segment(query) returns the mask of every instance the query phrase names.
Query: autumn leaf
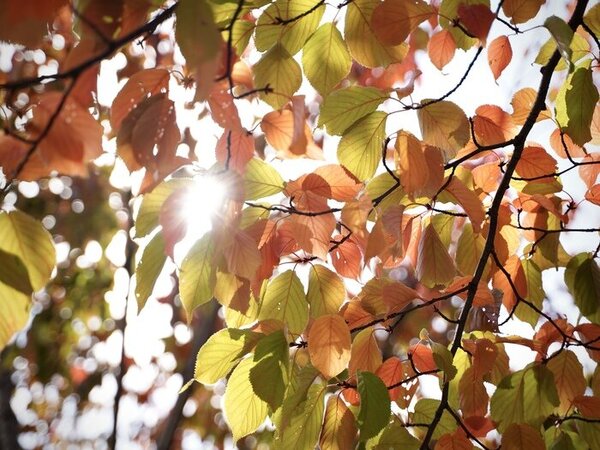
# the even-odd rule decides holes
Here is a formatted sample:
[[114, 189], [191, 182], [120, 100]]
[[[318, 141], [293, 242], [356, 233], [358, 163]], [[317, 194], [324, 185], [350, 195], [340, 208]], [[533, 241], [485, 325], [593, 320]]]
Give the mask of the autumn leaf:
[[351, 341], [349, 329], [342, 317], [338, 315], [325, 315], [317, 318], [310, 328], [310, 333], [308, 339], [308, 349], [311, 359], [312, 364], [327, 378], [332, 378], [346, 368], [350, 359]]
[[487, 50], [489, 66], [496, 81], [511, 61], [512, 57], [512, 47], [507, 36], [499, 36], [490, 43]]

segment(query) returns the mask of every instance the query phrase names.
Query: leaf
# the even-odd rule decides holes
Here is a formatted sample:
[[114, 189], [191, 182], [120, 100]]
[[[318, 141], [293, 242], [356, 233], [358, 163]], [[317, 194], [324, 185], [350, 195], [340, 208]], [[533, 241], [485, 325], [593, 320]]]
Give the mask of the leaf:
[[564, 416], [568, 412], [575, 398], [585, 392], [587, 385], [583, 372], [583, 368], [576, 355], [571, 350], [561, 350], [557, 355], [551, 358], [548, 362], [547, 367], [553, 374], [556, 387], [560, 402], [558, 413]]
[[325, 413], [325, 417], [319, 442], [319, 445], [322, 450], [345, 450], [354, 447], [357, 430], [354, 416], [340, 397], [339, 395], [333, 395], [328, 398]]
[[370, 87], [354, 86], [337, 90], [326, 97], [321, 107], [318, 124], [319, 127], [325, 127], [330, 134], [341, 135], [353, 125], [357, 121], [375, 111], [380, 104], [389, 97], [384, 91]]
[[215, 243], [210, 233], [208, 233], [193, 245], [182, 262], [179, 275], [180, 281], [180, 296], [189, 323], [192, 318], [192, 313], [196, 307], [200, 306], [210, 301], [213, 297], [213, 292], [216, 281], [216, 268], [214, 262], [216, 251]]
[[[429, 424], [432, 422], [440, 403], [438, 400], [423, 398], [418, 401], [415, 406], [412, 418], [412, 422], [416, 423]], [[444, 410], [437, 426], [432, 436], [433, 439], [438, 439], [445, 434], [454, 432], [457, 427], [456, 421], [452, 417], [446, 410]]]
[[329, 314], [336, 314], [345, 299], [345, 288], [342, 279], [334, 272], [322, 265], [311, 265], [308, 284], [307, 300], [310, 305], [310, 318], [317, 318]]
[[420, 141], [411, 134], [400, 129], [397, 135], [395, 146], [395, 152], [396, 166], [399, 173], [400, 180], [403, 187], [411, 199], [419, 197], [422, 189], [426, 185], [429, 178], [428, 162], [425, 157]]
[[573, 39], [574, 32], [564, 20], [554, 15], [547, 18], [544, 23], [544, 27], [547, 28], [556, 42], [558, 50], [563, 58], [570, 67], [573, 52], [570, 46]]
[[419, 293], [400, 282], [396, 282], [384, 277], [370, 279], [364, 287], [360, 294], [361, 304], [364, 309], [375, 315], [394, 313], [400, 311], [414, 300], [420, 298]]
[[168, 85], [170, 74], [168, 70], [160, 68], [142, 70], [133, 74], [117, 95], [113, 101], [110, 110], [110, 122], [113, 130], [118, 130], [123, 120], [133, 109], [147, 97], [168, 91]]
[[474, 4], [470, 5], [460, 4], [458, 7], [458, 17], [460, 21], [469, 32], [473, 36], [479, 39], [484, 44], [485, 44], [488, 34], [495, 17], [494, 13], [490, 9], [489, 5], [485, 4]]
[[482, 225], [485, 219], [485, 211], [482, 203], [474, 192], [470, 189], [457, 177], [453, 177], [446, 188], [446, 190], [466, 212], [470, 219], [474, 233], [479, 233]]
[[523, 178], [534, 178], [547, 176], [548, 178], [552, 178], [557, 169], [557, 161], [551, 156], [550, 156], [544, 148], [535, 146], [527, 146], [523, 151], [520, 159], [515, 169], [518, 175]]
[[286, 109], [277, 111], [273, 111], [264, 115], [260, 125], [270, 146], [280, 151], [277, 153], [283, 158], [297, 157], [302, 156], [308, 156], [308, 151], [307, 146], [314, 146], [311, 133], [306, 124], [303, 113], [299, 122], [293, 111]]
[[473, 128], [478, 144], [483, 145], [491, 145], [505, 142], [512, 138], [515, 134], [515, 126], [510, 115], [497, 106], [493, 105], [482, 105], [477, 108], [475, 117], [473, 119]]
[[440, 30], [432, 36], [428, 43], [427, 49], [429, 57], [432, 63], [438, 70], [442, 70], [444, 66], [450, 62], [454, 56], [456, 49], [456, 44], [452, 35], [448, 30]]
[[148, 298], [152, 293], [156, 282], [161, 272], [166, 260], [164, 239], [162, 233], [158, 232], [145, 247], [140, 260], [136, 268], [136, 284], [135, 293], [138, 305], [138, 311], [142, 309]]
[[513, 423], [508, 426], [502, 436], [502, 448], [508, 450], [519, 450], [523, 449], [534, 450], [545, 450], [546, 447], [542, 438], [538, 430], [526, 424], [518, 423]]
[[342, 317], [336, 314], [332, 314], [318, 317], [310, 328], [310, 332], [308, 338], [308, 351], [310, 356], [311, 362], [327, 379], [332, 378], [344, 370], [347, 366], [350, 359], [351, 341], [350, 330]]
[[502, 5], [502, 9], [505, 15], [511, 19], [512, 23], [517, 24], [523, 23], [536, 16], [541, 6], [544, 4], [546, 0], [506, 0]]
[[581, 253], [571, 259], [566, 268], [564, 278], [569, 291], [573, 296], [576, 305], [584, 316], [594, 323], [600, 324], [600, 269], [598, 265], [590, 255], [585, 253]]
[[389, 422], [391, 412], [390, 401], [387, 389], [382, 380], [371, 372], [361, 371], [357, 375], [357, 387], [360, 397], [360, 406], [357, 418], [358, 426], [360, 433], [360, 440], [364, 441], [377, 435]]
[[258, 320], [275, 319], [284, 322], [288, 327], [290, 332], [297, 335], [301, 334], [306, 326], [308, 321], [308, 304], [306, 300], [302, 284], [294, 271], [287, 271], [282, 273], [270, 281], [261, 299]]
[[261, 264], [261, 255], [254, 239], [249, 234], [242, 230], [239, 230], [228, 234], [228, 238], [227, 242], [222, 250], [224, 256], [227, 263], [227, 270], [231, 273], [249, 280], [253, 280], [257, 270]]
[[[411, 366], [410, 362], [406, 360], [402, 361], [397, 357], [393, 356], [385, 360], [381, 366], [377, 369], [376, 374], [385, 384], [388, 389], [388, 393], [391, 400], [396, 402], [401, 407], [408, 405], [417, 388], [417, 384], [404, 383], [398, 384], [407, 378], [416, 375]], [[395, 385], [393, 389], [389, 388]]]
[[460, 408], [464, 417], [472, 417], [485, 416], [488, 408], [489, 397], [483, 383], [483, 379], [478, 377], [478, 374], [472, 366], [464, 372], [460, 378], [458, 387], [459, 393]]
[[292, 450], [298, 448], [309, 449], [315, 447], [318, 441], [323, 421], [324, 407], [324, 401], [326, 390], [326, 386], [320, 383], [310, 386], [304, 402], [294, 410], [294, 415], [291, 417], [289, 425], [283, 431], [280, 445], [276, 440], [276, 447], [287, 450]]
[[351, 377], [361, 371], [376, 372], [382, 363], [382, 358], [381, 351], [374, 336], [374, 331], [370, 327], [359, 332], [354, 338], [352, 343], [351, 354], [349, 365], [349, 373]]
[[264, 422], [268, 414], [268, 404], [255, 394], [250, 383], [250, 372], [257, 363], [251, 358], [246, 358], [240, 362], [231, 375], [228, 381], [225, 389], [223, 410], [228, 424], [232, 432], [234, 441], [238, 441], [241, 438], [256, 431], [260, 425]]
[[588, 59], [587, 61], [576, 67], [561, 87], [556, 99], [556, 119], [560, 126], [561, 130], [568, 134], [575, 144], [582, 146], [592, 139], [590, 128], [595, 107], [599, 99], [598, 91], [594, 84], [591, 70], [589, 66], [590, 62]]
[[466, 145], [470, 138], [470, 127], [464, 112], [454, 103], [447, 101], [442, 101], [431, 104], [428, 104], [428, 100], [423, 100], [420, 105], [427, 105], [417, 111], [419, 123], [424, 142], [433, 146], [438, 147], [443, 151], [446, 161], [453, 158], [462, 147]]
[[525, 423], [538, 428], [559, 403], [559, 399], [554, 383], [553, 373], [543, 365], [533, 364], [522, 370], [513, 373], [504, 378], [499, 384], [491, 399], [491, 417], [498, 424], [498, 428], [502, 433], [513, 423]]
[[449, 349], [445, 346], [436, 342], [432, 342], [431, 345], [433, 358], [438, 368], [439, 368], [444, 372], [444, 376], [446, 380], [451, 381], [456, 376], [457, 372], [457, 368], [453, 364], [453, 356]]
[[193, 180], [189, 178], [173, 178], [158, 185], [150, 192], [144, 195], [137, 215], [135, 221], [135, 237], [138, 238], [146, 236], [159, 225], [159, 220], [160, 212], [165, 201], [176, 191], [192, 185]]
[[314, 216], [304, 215], [293, 215], [289, 222], [290, 227], [299, 246], [308, 253], [316, 256], [325, 261], [329, 250], [331, 234], [335, 230], [336, 222], [333, 212]]
[[420, 442], [407, 431], [406, 427], [398, 421], [394, 420], [384, 429], [379, 438], [377, 443], [373, 446], [373, 450], [387, 450], [391, 449], [414, 450], [419, 449]]
[[345, 132], [338, 146], [337, 154], [340, 162], [345, 167], [355, 176], [360, 180], [367, 180], [373, 177], [381, 160], [382, 148], [385, 136], [385, 127], [387, 114], [383, 112], [374, 112], [361, 119]]
[[585, 196], [586, 200], [590, 201], [590, 202], [600, 206], [600, 184], [597, 184], [592, 187], [586, 192]]
[[232, 328], [226, 328], [219, 331], [212, 335], [200, 349], [197, 355], [194, 375], [194, 379], [204, 384], [215, 384], [221, 379], [227, 376], [231, 370], [240, 360], [245, 354], [249, 352], [256, 343], [261, 335], [248, 330], [240, 330]]
[[256, 46], [259, 51], [266, 51], [276, 44], [282, 45], [290, 55], [294, 55], [302, 48], [309, 37], [316, 30], [323, 15], [325, 8], [318, 0], [278, 0], [269, 6], [260, 16], [257, 22], [255, 38]]
[[248, 162], [244, 176], [244, 184], [245, 198], [248, 200], [253, 200], [274, 195], [280, 192], [284, 189], [285, 183], [279, 174], [272, 166], [257, 158], [253, 158]]
[[206, 0], [182, 0], [178, 5], [176, 12], [176, 24], [175, 37], [178, 45], [186, 61], [186, 66], [195, 74], [197, 86], [195, 100], [204, 100], [213, 82], [201, 75], [206, 75], [209, 66], [208, 73], [215, 72], [212, 67], [220, 52], [222, 40], [221, 35], [214, 21], [212, 8]]
[[326, 96], [349, 74], [351, 66], [351, 59], [345, 42], [342, 37], [340, 32], [333, 23], [325, 23], [315, 31], [306, 43], [303, 49], [302, 60], [302, 65], [306, 76], [311, 84], [322, 96]]
[[472, 450], [473, 446], [468, 438], [463, 434], [456, 432], [452, 434], [445, 434], [436, 442], [435, 450]]
[[[513, 109], [512, 119], [515, 125], [522, 125], [524, 124], [534, 105], [537, 96], [537, 92], [534, 88], [527, 87], [519, 90], [515, 93], [511, 102]], [[546, 106], [544, 104], [544, 109], [538, 116], [537, 121], [542, 120], [547, 117], [548, 119]]]
[[403, 43], [406, 39], [421, 23], [430, 18], [435, 14], [435, 9], [431, 6], [421, 0], [416, 0], [408, 2], [401, 2], [390, 0], [385, 0], [376, 7], [373, 11], [371, 23], [377, 38], [382, 44], [390, 46]]
[[244, 128], [239, 130], [225, 130], [217, 143], [215, 152], [216, 158], [224, 166], [228, 163], [230, 168], [235, 170], [242, 175], [245, 171], [248, 163], [254, 155], [255, 145], [253, 136]]
[[419, 244], [416, 272], [417, 277], [423, 285], [432, 288], [438, 285], [446, 286], [452, 280], [456, 273], [453, 261], [432, 225], [430, 224], [425, 229]]
[[30, 317], [31, 297], [20, 292], [14, 289], [7, 284], [0, 282], [0, 307], [2, 312], [0, 315], [0, 350], [4, 349], [11, 339], [14, 334], [26, 326]]
[[258, 397], [269, 405], [272, 411], [276, 410], [282, 405], [288, 377], [289, 349], [283, 330], [279, 330], [261, 338], [257, 343], [254, 354], [254, 364], [250, 371], [250, 376], [249, 376], [253, 391]]
[[480, 234], [473, 233], [473, 228], [471, 224], [467, 224], [462, 228], [462, 233], [458, 241], [455, 259], [458, 270], [464, 275], [470, 275], [474, 274], [485, 244], [485, 238]]
[[274, 108], [279, 109], [289, 102], [294, 94], [300, 87], [302, 80], [302, 76], [301, 69], [299, 65], [282, 45], [278, 44], [265, 53], [254, 67], [254, 81], [258, 89], [270, 88], [272, 92], [261, 92], [260, 98]]
[[[527, 300], [541, 310], [545, 296], [542, 286], [542, 277], [540, 269], [532, 260], [523, 260], [521, 263], [527, 286]], [[539, 319], [539, 314], [527, 305], [523, 304], [519, 304], [515, 311], [515, 315], [521, 320], [530, 324], [534, 329]]]
[[497, 80], [508, 65], [512, 59], [512, 48], [509, 40], [507, 36], [502, 35], [494, 39], [489, 45], [487, 51], [489, 65], [495, 80]]
[[600, 396], [589, 396], [577, 395], [573, 400], [573, 404], [580, 412], [584, 417], [595, 419], [600, 419]]
[[27, 0], [22, 2], [4, 4], [2, 14], [0, 14], [0, 40], [9, 42], [22, 44], [30, 48], [36, 48], [42, 38], [48, 34], [48, 27], [51, 27], [54, 18], [58, 12], [67, 3], [63, 0], [50, 0], [44, 3], [40, 3], [34, 0]]
[[347, 5], [347, 10], [345, 18], [345, 23], [344, 34], [350, 53], [356, 62], [366, 67], [370, 68], [383, 66], [386, 67], [393, 63], [401, 62], [408, 52], [408, 47], [404, 43], [393, 46], [387, 46], [381, 43], [375, 34], [375, 30], [371, 23], [374, 10], [380, 3], [379, 0], [356, 0]]
[[19, 256], [12, 254], [0, 249], [0, 266], [2, 269], [0, 272], [0, 283], [3, 283], [9, 287], [18, 291], [26, 296], [30, 296], [33, 292], [27, 269]]
[[[19, 272], [26, 268], [30, 282], [23, 281], [25, 288], [29, 283], [34, 292], [43, 288], [50, 279], [55, 265], [56, 253], [51, 236], [41, 223], [21, 211], [15, 210], [10, 212], [0, 212], [0, 250], [11, 255], [6, 258], [12, 260], [13, 269]], [[4, 280], [8, 279], [10, 274], [4, 274]], [[15, 257], [20, 260], [20, 264], [13, 259]], [[3, 265], [2, 271], [6, 270]]]
[[508, 311], [512, 311], [516, 307], [518, 299], [517, 295], [523, 298], [527, 298], [527, 282], [521, 261], [517, 256], [513, 255], [508, 259], [504, 265], [504, 268], [510, 277], [512, 284], [507, 280], [507, 276], [501, 271], [495, 272], [493, 279], [493, 286], [503, 292], [502, 303]]

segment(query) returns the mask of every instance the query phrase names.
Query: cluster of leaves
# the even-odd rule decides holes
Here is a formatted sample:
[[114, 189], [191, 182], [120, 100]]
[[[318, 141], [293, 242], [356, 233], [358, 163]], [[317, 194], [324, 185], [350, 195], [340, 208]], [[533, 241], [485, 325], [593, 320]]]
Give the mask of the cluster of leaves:
[[[600, 369], [588, 380], [573, 347], [583, 347], [596, 364], [600, 359], [600, 287], [599, 248], [572, 256], [563, 249], [564, 237], [585, 232], [595, 236], [600, 229], [568, 227], [581, 205], [564, 189], [562, 175], [576, 170], [585, 187], [581, 202], [600, 206], [600, 157], [591, 149], [600, 144], [600, 111], [594, 75], [599, 59], [600, 5], [589, 8], [585, 0], [574, 1], [568, 23], [555, 16], [542, 18], [549, 37], [534, 60], [542, 75], [537, 88], [526, 87], [512, 93], [511, 112], [492, 104], [480, 104], [471, 118], [450, 98], [465, 82], [481, 55], [486, 53], [491, 77], [497, 81], [512, 61], [512, 41], [527, 38], [522, 25], [538, 17], [543, 0], [504, 0], [492, 10], [488, 1], [352, 0], [334, 6], [319, 0], [236, 1], [184, 0], [162, 7], [146, 1], [87, 2], [80, 8], [58, 0], [33, 8], [34, 1], [7, 10], [1, 18], [0, 38], [36, 47], [48, 24], [70, 44], [56, 75], [16, 76], [0, 84], [6, 113], [0, 144], [0, 164], [10, 183], [61, 174], [85, 176], [89, 161], [102, 154], [102, 137], [114, 139], [118, 155], [130, 171], [141, 174], [134, 238], [146, 239], [136, 271], [136, 298], [143, 308], [163, 268], [189, 230], [182, 211], [198, 193], [186, 167], [194, 167], [196, 154], [181, 155], [182, 133], [178, 125], [172, 87], [175, 80], [195, 90], [193, 102], [206, 102], [212, 121], [223, 130], [215, 149], [215, 164], [200, 176], [217, 179], [227, 190], [210, 231], [192, 245], [176, 271], [181, 302], [190, 321], [194, 309], [216, 299], [224, 313], [226, 327], [207, 340], [198, 353], [194, 380], [209, 386], [227, 377], [223, 410], [235, 441], [254, 432], [268, 420], [275, 428], [272, 445], [279, 448], [351, 449], [359, 440], [367, 448], [491, 448], [501, 441], [502, 447], [600, 448]], [[0, 306], [0, 345], [26, 324], [31, 293], [46, 285], [55, 263], [51, 237], [37, 221], [18, 211], [0, 213]], [[94, 96], [100, 62], [139, 37], [149, 42], [157, 28], [175, 15], [174, 38], [186, 62], [182, 68], [168, 57], [163, 65], [133, 71], [109, 108], [99, 108]], [[461, 51], [474, 55], [456, 86], [441, 97], [412, 101], [421, 91], [416, 53], [424, 52], [439, 71]], [[569, 322], [549, 308], [542, 272], [564, 267], [564, 282], [581, 316]], [[303, 158], [336, 160], [287, 181], [268, 159], [292, 160]], [[506, 344], [521, 345], [535, 352], [535, 360], [520, 370], [511, 370]], [[420, 134], [400, 128], [388, 118], [395, 113], [416, 114]], [[530, 325], [533, 337], [507, 335], [501, 331], [514, 317]], [[238, 112], [243, 104], [263, 102], [270, 111], [249, 121]], [[438, 378], [442, 398], [429, 398], [418, 380], [425, 375]], [[538, 122], [547, 124], [549, 146], [527, 140]], [[311, 99], [299, 94], [305, 78], [313, 89]], [[487, 42], [492, 27], [512, 31]], [[335, 144], [337, 158], [325, 153], [324, 142]], [[438, 317], [445, 323], [441, 333], [430, 328]], [[562, 86], [552, 94], [551, 82], [555, 74]]]

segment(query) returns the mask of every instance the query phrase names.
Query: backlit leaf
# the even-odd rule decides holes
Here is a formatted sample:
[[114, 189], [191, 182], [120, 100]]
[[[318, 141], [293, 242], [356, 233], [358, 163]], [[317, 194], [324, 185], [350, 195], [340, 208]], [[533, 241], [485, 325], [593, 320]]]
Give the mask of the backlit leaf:
[[[414, 423], [430, 424], [432, 422], [440, 403], [438, 400], [423, 398], [416, 403], [412, 419]], [[443, 435], [448, 433], [452, 433], [457, 427], [456, 421], [453, 418], [446, 410], [444, 410], [440, 420], [432, 436], [434, 440], [437, 439]]]
[[[470, 139], [470, 126], [464, 112], [455, 104], [449, 101], [443, 101], [425, 106], [417, 111], [418, 119], [424, 142], [433, 146], [438, 147], [443, 151], [446, 160], [453, 158], [456, 154]], [[421, 104], [427, 104], [428, 100], [423, 100]]]
[[179, 275], [180, 281], [180, 291], [181, 301], [186, 312], [188, 321], [191, 321], [193, 310], [197, 307], [210, 301], [213, 297], [213, 292], [216, 280], [216, 269], [214, 261], [215, 257], [215, 244], [210, 232], [194, 244], [182, 262]]
[[435, 450], [472, 450], [473, 446], [468, 438], [463, 434], [459, 432], [457, 432], [450, 434], [446, 434], [440, 437], [435, 446]]
[[272, 166], [257, 158], [253, 158], [248, 162], [244, 176], [244, 182], [245, 198], [248, 200], [253, 200], [273, 195], [281, 192], [284, 188], [284, 182], [280, 175]]
[[523, 178], [534, 178], [548, 176], [546, 180], [550, 179], [557, 169], [557, 161], [551, 156], [550, 156], [544, 148], [535, 146], [529, 146], [524, 149], [521, 157], [516, 167], [516, 173]]
[[574, 32], [564, 20], [556, 16], [549, 16], [544, 23], [544, 27], [548, 29], [556, 42], [559, 51], [564, 60], [570, 65], [572, 57], [572, 50], [570, 47]]
[[374, 9], [371, 22], [372, 26], [379, 41], [385, 45], [397, 45], [403, 43], [412, 31], [417, 28], [420, 24], [435, 14], [435, 9], [422, 0], [415, 0], [407, 2], [401, 2], [390, 0], [385, 0]]
[[356, 334], [352, 343], [351, 356], [349, 364], [349, 372], [351, 376], [353, 376], [360, 371], [376, 372], [379, 367], [382, 363], [382, 354], [374, 335], [374, 330], [367, 328]]
[[235, 441], [257, 430], [267, 417], [268, 413], [268, 404], [255, 394], [250, 383], [250, 372], [257, 363], [251, 358], [246, 358], [240, 362], [231, 375], [227, 383], [224, 396], [224, 414]]
[[270, 88], [272, 92], [261, 92], [260, 98], [277, 110], [290, 101], [295, 92], [299, 89], [302, 81], [302, 76], [301, 69], [299, 65], [282, 45], [278, 44], [265, 53], [253, 68], [255, 85], [259, 89]]
[[487, 52], [489, 65], [495, 80], [499, 78], [501, 74], [511, 61], [512, 57], [512, 48], [509, 40], [507, 36], [500, 36], [496, 38], [489, 44]]
[[142, 309], [147, 299], [152, 293], [154, 286], [166, 260], [166, 255], [164, 249], [164, 241], [162, 233], [157, 233], [145, 247], [141, 258], [136, 270], [136, 284], [135, 293], [138, 304], [138, 310]]
[[395, 145], [396, 166], [399, 173], [401, 184], [411, 199], [420, 196], [421, 189], [426, 185], [429, 178], [428, 162], [425, 157], [420, 141], [411, 134], [402, 130], [398, 132]]
[[320, 316], [311, 326], [308, 338], [308, 349], [312, 364], [327, 378], [332, 378], [346, 368], [350, 359], [351, 341], [350, 332], [348, 326], [342, 317], [336, 314]]
[[541, 6], [544, 4], [546, 0], [506, 0], [502, 5], [502, 9], [505, 15], [511, 19], [512, 23], [517, 24], [523, 23], [536, 16]]
[[357, 0], [348, 4], [346, 13], [344, 35], [351, 55], [358, 63], [366, 67], [372, 68], [381, 66], [386, 67], [392, 63], [400, 62], [406, 55], [408, 51], [408, 46], [403, 43], [393, 46], [386, 46], [380, 42], [375, 33], [374, 27], [371, 23], [374, 9], [380, 4], [379, 0]]
[[438, 70], [442, 70], [444, 66], [450, 62], [454, 56], [456, 49], [456, 45], [451, 33], [447, 30], [441, 30], [432, 36], [428, 43], [428, 54], [431, 61]]
[[308, 306], [302, 284], [294, 271], [287, 271], [280, 274], [269, 283], [262, 297], [258, 319], [276, 319], [285, 323], [288, 327], [291, 333], [299, 335], [303, 332], [308, 320]]
[[325, 315], [337, 313], [345, 298], [345, 288], [342, 279], [334, 272], [322, 265], [312, 265], [310, 269], [308, 286], [307, 299], [310, 305], [310, 317], [315, 318]]
[[454, 263], [447, 250], [441, 241], [437, 233], [431, 224], [425, 228], [424, 233], [419, 244], [418, 257], [416, 270], [416, 274], [421, 283], [432, 288], [437, 285], [447, 285], [453, 278], [456, 273]]
[[339, 395], [333, 395], [328, 398], [325, 413], [325, 417], [319, 443], [321, 450], [343, 450], [354, 447], [357, 431], [354, 416]]
[[282, 330], [279, 330], [261, 338], [257, 344], [254, 353], [254, 359], [255, 363], [250, 370], [250, 380], [253, 392], [262, 400], [268, 403], [273, 412], [282, 405], [288, 377], [289, 350], [288, 343]]
[[564, 277], [569, 291], [573, 296], [576, 304], [583, 315], [591, 321], [595, 323], [600, 323], [600, 269], [594, 259], [585, 253], [581, 253], [571, 259], [567, 266]]
[[325, 23], [315, 31], [306, 43], [303, 49], [302, 60], [302, 65], [305, 73], [312, 86], [323, 96], [327, 96], [336, 85], [349, 74], [351, 66], [351, 59], [345, 42], [342, 37], [340, 32], [333, 23]]
[[523, 449], [534, 450], [545, 450], [546, 447], [542, 438], [538, 430], [529, 425], [521, 423], [513, 423], [508, 426], [502, 436], [502, 448], [509, 450], [519, 450]]
[[562, 350], [555, 356], [548, 361], [547, 367], [553, 374], [556, 387], [560, 402], [558, 410], [558, 414], [566, 414], [571, 407], [572, 403], [576, 397], [583, 394], [587, 386], [587, 383], [583, 373], [583, 368], [576, 355], [571, 350]]

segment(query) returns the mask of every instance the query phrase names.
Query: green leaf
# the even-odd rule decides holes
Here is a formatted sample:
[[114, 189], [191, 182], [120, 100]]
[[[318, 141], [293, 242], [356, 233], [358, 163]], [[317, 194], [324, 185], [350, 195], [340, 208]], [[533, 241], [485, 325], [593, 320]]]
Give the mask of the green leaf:
[[564, 20], [556, 16], [550, 16], [545, 20], [544, 25], [549, 31], [556, 42], [559, 52], [570, 67], [573, 53], [570, 46], [573, 38], [574, 32]]
[[[531, 260], [522, 260], [521, 262], [526, 280], [527, 284], [527, 299], [541, 310], [545, 296], [542, 286], [543, 286], [541, 272], [536, 263]], [[539, 319], [539, 314], [527, 305], [519, 303], [515, 311], [515, 314], [520, 320], [529, 323], [534, 329]]]
[[592, 73], [590, 66], [590, 60], [587, 60], [576, 67], [561, 87], [557, 96], [556, 103], [556, 119], [562, 129], [577, 145], [582, 146], [592, 139], [590, 128], [595, 107], [599, 99], [598, 91], [594, 84]]
[[260, 334], [247, 330], [242, 330], [231, 328], [226, 328], [219, 331], [212, 335], [200, 349], [197, 356], [195, 368], [194, 379], [205, 384], [213, 384], [225, 377], [244, 355], [249, 352], [261, 336]]
[[279, 109], [289, 102], [296, 91], [300, 88], [302, 81], [302, 75], [300, 66], [282, 45], [277, 45], [262, 56], [262, 57], [254, 67], [254, 78], [256, 89], [262, 89], [268, 86], [273, 92], [261, 92], [260, 98], [275, 109]]
[[340, 32], [333, 23], [325, 23], [315, 31], [305, 44], [302, 56], [302, 65], [307, 78], [313, 87], [323, 96], [327, 96], [335, 86], [347, 76], [351, 68], [351, 58], [345, 43]]
[[387, 450], [391, 449], [414, 450], [420, 449], [420, 441], [410, 434], [406, 428], [400, 423], [395, 421], [385, 428], [376, 443], [372, 447], [373, 450]]
[[0, 249], [19, 258], [27, 270], [31, 286], [35, 292], [42, 289], [50, 279], [55, 263], [56, 254], [52, 239], [47, 230], [36, 220], [30, 216], [20, 211], [13, 211], [9, 212], [0, 212]]
[[438, 368], [439, 368], [444, 372], [446, 381], [451, 381], [456, 376], [457, 372], [457, 368], [453, 364], [453, 356], [449, 349], [446, 346], [432, 341], [431, 346], [434, 360]]
[[[266, 9], [260, 16], [257, 23], [255, 39], [257, 50], [265, 52], [278, 43], [284, 47], [290, 55], [294, 55], [302, 48], [309, 37], [317, 28], [325, 10], [325, 6], [318, 0], [277, 0]], [[286, 24], [280, 22], [298, 17], [298, 19]]]
[[576, 425], [578, 433], [585, 441], [589, 446], [590, 449], [596, 449], [600, 448], [600, 423], [589, 423], [582, 421], [576, 420]]
[[337, 313], [345, 298], [346, 294], [345, 288], [342, 280], [339, 275], [322, 265], [312, 265], [309, 272], [309, 280], [307, 296], [307, 300], [310, 305], [310, 317], [315, 318], [324, 315]]
[[333, 92], [325, 98], [321, 107], [318, 124], [319, 127], [325, 127], [328, 133], [336, 135], [342, 135], [349, 127], [360, 119], [375, 111], [380, 104], [388, 98], [388, 94], [379, 89], [371, 87], [365, 87], [354, 86], [346, 88], [340, 89]]
[[526, 423], [538, 428], [551, 412], [560, 404], [552, 372], [545, 366], [538, 364], [533, 364], [522, 370], [510, 374], [499, 383], [490, 403], [492, 419], [498, 424], [498, 428], [502, 433], [512, 423]]
[[[419, 400], [415, 406], [415, 408], [412, 419], [412, 422], [417, 423], [430, 424], [432, 421], [440, 404], [440, 400], [428, 399], [424, 398]], [[440, 420], [433, 434], [432, 438], [437, 439], [444, 434], [454, 432], [457, 427], [456, 421], [453, 418], [447, 411], [444, 411]]]
[[135, 237], [138, 238], [146, 236], [159, 225], [159, 216], [163, 203], [177, 190], [192, 185], [193, 180], [189, 178], [175, 178], [162, 183], [155, 187], [151, 192], [144, 195], [135, 221]]
[[288, 327], [290, 332], [297, 335], [301, 334], [304, 330], [308, 322], [308, 304], [304, 292], [302, 283], [294, 271], [286, 271], [275, 278], [269, 283], [261, 300], [260, 310], [258, 316], [259, 320], [268, 319], [276, 319], [285, 323]]
[[[470, 125], [463, 110], [451, 101], [440, 101], [424, 107], [418, 110], [417, 114], [422, 135], [425, 143], [439, 148], [443, 151], [446, 161], [456, 156], [457, 152], [465, 146], [470, 141]], [[430, 100], [425, 99], [420, 104], [427, 104]]]
[[598, 265], [590, 255], [586, 253], [581, 253], [571, 259], [566, 268], [565, 275], [565, 282], [570, 292], [573, 296], [575, 303], [580, 310], [581, 314], [594, 323], [600, 324], [600, 269]]
[[[590, 45], [586, 38], [578, 33], [574, 33], [569, 48], [571, 55], [571, 59], [567, 62], [563, 57], [558, 63], [555, 70], [558, 71], [564, 70], [571, 67], [573, 63], [575, 63], [590, 53]], [[536, 64], [543, 65], [547, 64], [557, 47], [556, 41], [552, 38], [550, 38], [542, 45], [534, 62]]]
[[374, 175], [382, 157], [382, 147], [385, 137], [385, 127], [387, 114], [383, 112], [372, 112], [358, 121], [348, 129], [343, 135], [338, 147], [337, 155], [340, 163], [344, 166], [355, 176], [360, 180], [365, 180], [369, 179]]
[[288, 425], [275, 443], [274, 448], [283, 450], [310, 449], [314, 449], [318, 441], [323, 420], [324, 410], [324, 398], [327, 388], [326, 383], [322, 382], [310, 386], [305, 401], [295, 410]]
[[378, 435], [383, 428], [388, 425], [391, 412], [390, 400], [387, 388], [382, 380], [371, 372], [362, 371], [357, 374], [357, 387], [360, 397], [360, 406], [357, 419], [360, 432], [360, 440], [363, 441]]
[[254, 358], [255, 364], [250, 373], [250, 380], [254, 391], [260, 398], [268, 403], [272, 410], [275, 410], [282, 405], [287, 382], [289, 357], [289, 347], [285, 337], [283, 331], [279, 330], [268, 335], [260, 339], [255, 349]]
[[16, 255], [0, 250], [0, 282], [28, 296], [34, 292], [30, 281], [28, 272], [22, 260]]
[[248, 200], [253, 200], [274, 195], [282, 191], [285, 187], [285, 183], [277, 171], [269, 164], [257, 158], [253, 158], [248, 162], [244, 176], [244, 182], [245, 198]]
[[182, 263], [179, 276], [180, 280], [180, 296], [189, 322], [192, 317], [192, 313], [195, 308], [210, 301], [213, 297], [213, 292], [216, 280], [216, 268], [214, 262], [215, 245], [211, 234], [209, 233], [196, 242], [189, 251]]
[[[405, 197], [405, 193], [401, 187], [396, 185], [395, 181], [389, 173], [385, 172], [375, 177], [368, 182], [366, 189], [370, 199], [373, 200], [389, 191], [395, 187], [395, 189], [380, 202], [378, 206], [378, 209], [382, 214], [388, 207], [400, 204]], [[373, 220], [370, 216], [369, 220]]]
[[318, 370], [309, 364], [301, 368], [297, 364], [293, 364], [282, 407], [273, 414], [272, 420], [276, 427], [276, 436], [281, 435], [290, 423], [290, 419], [299, 408], [302, 403], [306, 400], [308, 391], [311, 386], [319, 374]]
[[255, 365], [255, 363], [252, 358], [246, 358], [239, 363], [232, 373], [229, 379], [225, 390], [224, 399], [224, 411], [227, 422], [232, 432], [234, 441], [238, 441], [240, 438], [252, 433], [264, 422], [268, 414], [268, 404], [254, 393], [250, 380], [250, 372]]
[[145, 247], [140, 261], [138, 264], [135, 272], [136, 276], [136, 285], [135, 292], [138, 305], [138, 310], [142, 309], [146, 301], [151, 294], [157, 279], [163, 268], [166, 258], [164, 250], [164, 241], [162, 233], [158, 232]]

